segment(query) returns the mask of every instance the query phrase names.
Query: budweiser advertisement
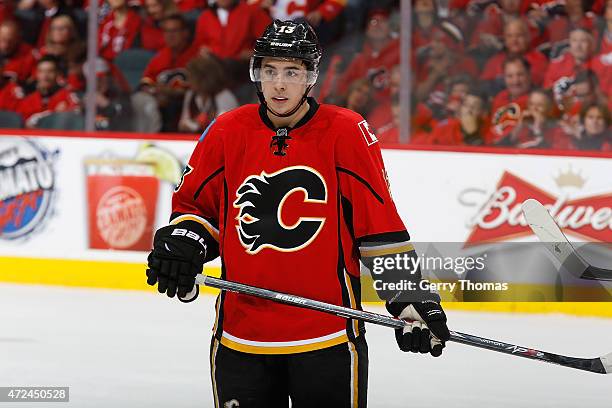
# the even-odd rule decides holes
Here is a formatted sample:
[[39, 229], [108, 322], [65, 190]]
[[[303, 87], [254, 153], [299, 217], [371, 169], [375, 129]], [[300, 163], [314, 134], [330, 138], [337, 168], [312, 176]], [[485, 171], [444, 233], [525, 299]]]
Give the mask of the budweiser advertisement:
[[[537, 240], [526, 224], [521, 211], [521, 205], [527, 198], [534, 198], [543, 203], [566, 234], [574, 240], [589, 242], [612, 242], [612, 181], [608, 175], [612, 173], [612, 159], [606, 158], [536, 155], [407, 151], [384, 151], [392, 191], [396, 204], [414, 240], [437, 242], [460, 242], [469, 247], [495, 242]], [[419, 176], [411, 177], [412, 172]]]

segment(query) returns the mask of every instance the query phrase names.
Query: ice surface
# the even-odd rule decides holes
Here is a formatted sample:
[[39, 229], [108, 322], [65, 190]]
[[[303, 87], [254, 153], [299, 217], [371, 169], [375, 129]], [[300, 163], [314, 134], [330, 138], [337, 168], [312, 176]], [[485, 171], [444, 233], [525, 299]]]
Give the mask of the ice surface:
[[[214, 316], [213, 297], [204, 296], [190, 305], [153, 293], [0, 284], [0, 386], [70, 386], [71, 403], [47, 403], [44, 407], [148, 408], [161, 407], [213, 407], [207, 353]], [[369, 325], [367, 336], [370, 354], [369, 407], [503, 408], [510, 407], [568, 407], [611, 408], [612, 376], [594, 374], [504, 355], [457, 344], [449, 344], [441, 359], [402, 353], [397, 349], [392, 330]], [[612, 320], [556, 315], [523, 315], [476, 313], [449, 311], [449, 325], [455, 330], [576, 357], [597, 357], [612, 351]], [[16, 408], [43, 407], [39, 404], [18, 403]], [[383, 308], [370, 308], [382, 314]], [[13, 406], [0, 402], [0, 408]]]

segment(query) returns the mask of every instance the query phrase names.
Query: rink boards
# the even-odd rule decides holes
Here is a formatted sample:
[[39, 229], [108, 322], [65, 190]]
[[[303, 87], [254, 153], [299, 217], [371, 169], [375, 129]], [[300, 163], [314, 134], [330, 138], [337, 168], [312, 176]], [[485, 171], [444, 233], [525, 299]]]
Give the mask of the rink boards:
[[[144, 265], [154, 230], [167, 222], [172, 191], [183, 167], [197, 141], [197, 137], [120, 134], [89, 134], [70, 132], [37, 134], [25, 132], [0, 136], [0, 281], [87, 287], [148, 290], [144, 280]], [[531, 152], [503, 149], [439, 149], [414, 147], [409, 149], [384, 149], [383, 154], [395, 203], [413, 239], [420, 242], [457, 242], [474, 249], [486, 242], [537, 241], [520, 217], [519, 204], [527, 198], [536, 198], [558, 209], [558, 220], [572, 241], [612, 242], [612, 156], [599, 153], [583, 154], [556, 151]], [[611, 304], [573, 303], [524, 303], [453, 303], [448, 306], [462, 309], [537, 312], [550, 311], [607, 316], [612, 316]], [[219, 264], [214, 263], [206, 269], [208, 273], [218, 274]], [[591, 208], [585, 217], [584, 208]]]

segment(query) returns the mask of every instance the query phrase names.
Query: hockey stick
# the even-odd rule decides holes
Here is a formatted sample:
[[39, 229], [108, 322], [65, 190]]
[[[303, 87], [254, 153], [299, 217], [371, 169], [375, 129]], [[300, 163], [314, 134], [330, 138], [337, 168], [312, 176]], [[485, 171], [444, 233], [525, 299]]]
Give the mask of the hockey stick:
[[[406, 324], [403, 320], [384, 315], [361, 310], [357, 310], [310, 299], [299, 296], [283, 293], [216, 278], [201, 274], [197, 274], [195, 283], [223, 290], [257, 297], [285, 304], [319, 311], [345, 318], [350, 318], [396, 329], [403, 328]], [[587, 359], [564, 356], [489, 339], [450, 330], [450, 341], [507, 354], [591, 372], [603, 374], [612, 374], [612, 353], [598, 358]]]
[[532, 230], [558, 262], [562, 266], [575, 276], [584, 279], [612, 281], [612, 270], [596, 267], [591, 265], [580, 256], [543, 205], [535, 199], [528, 199], [522, 205], [523, 213], [527, 222]]

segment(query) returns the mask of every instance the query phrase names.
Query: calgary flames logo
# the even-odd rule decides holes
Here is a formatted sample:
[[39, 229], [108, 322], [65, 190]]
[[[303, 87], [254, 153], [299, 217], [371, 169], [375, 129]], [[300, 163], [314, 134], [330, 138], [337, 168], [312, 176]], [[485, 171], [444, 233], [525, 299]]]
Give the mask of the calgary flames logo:
[[[249, 175], [236, 191], [237, 198], [232, 206], [239, 209], [237, 230], [240, 241], [249, 254], [255, 254], [266, 247], [283, 252], [297, 251], [309, 245], [319, 233], [325, 221], [325, 216], [303, 216], [306, 212], [315, 211], [321, 215], [321, 209], [313, 209], [312, 204], [325, 204], [327, 200], [327, 189], [325, 181], [321, 175], [313, 169], [305, 166], [295, 166], [282, 169], [270, 175], [263, 172], [259, 175]], [[295, 202], [298, 191], [304, 195], [303, 199]], [[287, 205], [288, 201], [292, 201], [292, 205]], [[289, 225], [288, 220], [295, 221]]]

